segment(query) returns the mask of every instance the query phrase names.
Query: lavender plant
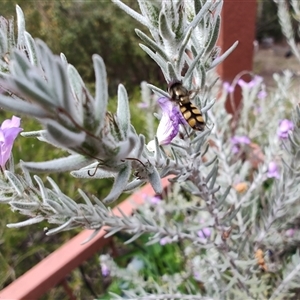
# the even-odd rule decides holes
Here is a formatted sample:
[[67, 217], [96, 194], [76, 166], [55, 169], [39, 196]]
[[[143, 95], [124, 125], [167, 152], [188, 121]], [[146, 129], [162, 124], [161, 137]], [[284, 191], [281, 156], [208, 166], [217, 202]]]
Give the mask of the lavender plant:
[[[284, 299], [299, 296], [298, 288], [300, 260], [298, 249], [298, 217], [299, 197], [298, 154], [300, 109], [295, 110], [292, 121], [291, 111], [298, 101], [296, 95], [290, 92], [291, 74], [287, 71], [282, 75], [273, 75], [278, 87], [274, 92], [267, 91], [262, 78], [257, 76], [249, 83], [237, 79], [243, 93], [243, 105], [235, 109], [240, 118], [232, 124], [232, 116], [227, 114], [224, 107], [227, 96], [235, 90], [231, 83], [225, 83], [222, 94], [215, 103], [217, 77], [213, 70], [235, 47], [236, 43], [222, 55], [215, 45], [219, 30], [222, 1], [139, 1], [140, 14], [118, 0], [112, 0], [115, 4], [148, 28], [151, 38], [140, 30], [135, 31], [143, 42], [140, 46], [160, 67], [166, 80], [166, 85], [179, 80], [187, 90], [195, 91], [194, 101], [205, 117], [206, 127], [203, 131], [195, 131], [185, 124], [176, 103], [172, 102], [164, 87], [142, 84], [143, 101], [152, 107], [156, 97], [161, 105], [160, 124], [152, 142], [148, 141], [131, 125], [128, 98], [125, 87], [120, 85], [118, 89], [118, 107], [115, 113], [107, 111], [108, 94], [104, 61], [97, 55], [93, 56], [96, 79], [95, 97], [90, 93], [74, 66], [70, 65], [64, 55], [55, 56], [42, 41], [33, 39], [26, 30], [22, 10], [17, 6], [18, 36], [14, 39], [12, 22], [2, 19], [0, 28], [1, 62], [0, 85], [4, 92], [0, 96], [0, 105], [5, 109], [35, 118], [43, 125], [43, 130], [21, 133], [28, 138], [35, 138], [67, 151], [70, 156], [46, 162], [20, 162], [21, 172], [15, 171], [11, 160], [0, 179], [2, 187], [0, 201], [9, 204], [12, 209], [29, 216], [28, 220], [7, 226], [19, 227], [43, 221], [59, 225], [46, 233], [52, 234], [80, 226], [95, 230], [91, 238], [105, 225], [109, 227], [107, 237], [119, 231], [128, 232], [132, 237], [126, 242], [131, 242], [144, 234], [149, 234], [148, 244], [180, 245], [181, 270], [151, 280], [139, 275], [145, 266], [134, 258], [126, 270], [120, 268], [108, 255], [100, 257], [103, 274], [122, 279], [128, 285], [123, 285], [123, 294], [132, 299]], [[103, 200], [79, 190], [84, 203], [78, 203], [63, 193], [55, 182], [49, 177], [47, 187], [37, 175], [31, 176], [31, 172], [67, 172], [78, 178], [114, 178], [114, 184], [109, 194]], [[160, 179], [171, 175], [172, 187], [167, 196], [150, 199], [130, 217], [115, 217], [108, 206], [124, 192], [130, 192], [148, 181], [159, 196], [163, 194]], [[148, 131], [150, 136], [156, 131], [152, 128]], [[158, 96], [152, 96], [151, 89]], [[114, 294], [117, 299], [122, 297]]]

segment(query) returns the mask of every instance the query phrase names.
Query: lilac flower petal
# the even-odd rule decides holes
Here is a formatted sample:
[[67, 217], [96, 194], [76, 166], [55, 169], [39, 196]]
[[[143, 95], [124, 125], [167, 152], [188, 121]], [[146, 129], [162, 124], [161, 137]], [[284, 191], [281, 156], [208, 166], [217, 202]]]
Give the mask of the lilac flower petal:
[[202, 278], [201, 277], [200, 272], [196, 271], [194, 271], [193, 274], [193, 276], [195, 280], [200, 282]]
[[275, 178], [279, 179], [280, 178], [280, 174], [279, 173], [277, 164], [275, 162], [271, 161], [269, 164], [268, 168], [267, 177], [270, 178]]
[[288, 132], [294, 129], [294, 125], [293, 122], [287, 119], [285, 119], [280, 121], [279, 126], [277, 132], [278, 137], [282, 139], [284, 139], [288, 138]]
[[19, 127], [20, 125], [20, 121], [21, 119], [15, 116], [12, 116], [12, 117], [11, 121], [10, 119], [4, 120], [1, 126], [1, 129], [3, 129], [15, 127]]
[[210, 237], [211, 233], [211, 229], [207, 227], [205, 228], [204, 228], [198, 231], [197, 234], [199, 238], [206, 239]]
[[109, 268], [108, 267], [105, 263], [101, 263], [101, 272], [104, 277], [105, 277], [109, 276], [110, 272]]
[[170, 98], [163, 97], [158, 99], [158, 103], [160, 106], [162, 110], [162, 116], [159, 125], [157, 129], [157, 137], [160, 145], [165, 145], [169, 144], [172, 140], [178, 133], [179, 129], [179, 125], [181, 121], [179, 115], [179, 110], [177, 106], [168, 99]]
[[251, 140], [246, 136], [233, 136], [231, 139], [231, 141], [233, 145], [244, 144], [250, 144], [251, 142]]
[[153, 196], [155, 197], [151, 197], [149, 200], [151, 204], [155, 205], [161, 202], [161, 198], [158, 196]]
[[262, 100], [266, 98], [267, 96], [267, 92], [265, 90], [261, 90], [258, 94], [258, 96], [257, 94], [258, 99]]
[[223, 87], [228, 93], [232, 93], [234, 91], [234, 87], [227, 82], [225, 82], [223, 83]]
[[165, 237], [160, 240], [160, 245], [163, 245], [161, 246], [171, 243], [171, 239], [169, 237]]
[[236, 145], [235, 144], [232, 148], [232, 153], [235, 154], [239, 153], [240, 151], [240, 147], [239, 147]]
[[202, 231], [203, 233], [206, 238], [210, 237], [211, 233], [211, 229], [207, 227], [203, 228]]
[[136, 105], [140, 108], [148, 108], [149, 106], [149, 104], [145, 102], [141, 102]]
[[247, 82], [243, 81], [245, 80], [239, 79], [237, 83], [241, 88], [244, 88], [248, 86]]
[[289, 237], [293, 237], [295, 233], [295, 229], [293, 228], [289, 228], [291, 229], [286, 230], [285, 235]]
[[254, 76], [252, 80], [248, 82], [244, 81], [243, 79], [239, 79], [237, 83], [241, 88], [246, 88], [251, 89], [259, 84], [263, 81], [263, 78], [260, 76]]
[[22, 129], [22, 128], [18, 127], [20, 126], [20, 118], [13, 116], [11, 120], [10, 119], [3, 121], [3, 122], [0, 128], [0, 165], [3, 169], [5, 164], [8, 160], [11, 154], [12, 149], [14, 141]]

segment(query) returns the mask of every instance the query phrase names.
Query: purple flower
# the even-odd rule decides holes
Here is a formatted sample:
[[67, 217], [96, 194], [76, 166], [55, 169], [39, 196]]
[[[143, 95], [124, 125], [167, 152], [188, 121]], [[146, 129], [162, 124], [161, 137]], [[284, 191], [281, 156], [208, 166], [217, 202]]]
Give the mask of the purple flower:
[[291, 228], [287, 230], [286, 229], [285, 235], [289, 237], [293, 237], [295, 233], [295, 229]]
[[162, 110], [162, 116], [159, 125], [157, 129], [157, 135], [158, 141], [160, 145], [168, 145], [177, 134], [179, 130], [179, 125], [182, 124], [186, 124], [186, 122], [181, 113], [177, 104], [172, 102], [169, 98], [163, 97], [162, 97], [158, 99], [158, 103], [160, 106]]
[[287, 119], [285, 119], [280, 121], [279, 126], [277, 132], [278, 137], [281, 139], [287, 139], [288, 137], [288, 133], [289, 131], [294, 129], [294, 125], [293, 122]]
[[160, 241], [160, 245], [164, 246], [165, 245], [171, 243], [172, 241], [170, 237], [163, 237]]
[[202, 280], [200, 273], [201, 272], [195, 271], [194, 270], [193, 275], [194, 279], [197, 281], [201, 282], [201, 278]]
[[12, 120], [8, 119], [3, 122], [0, 128], [0, 165], [3, 169], [11, 154], [13, 143], [17, 136], [23, 129], [19, 127], [20, 125], [20, 118], [13, 116], [12, 115]]
[[210, 237], [211, 233], [211, 229], [207, 227], [206, 227], [202, 229], [197, 232], [198, 237], [203, 238], [201, 239], [206, 239]]
[[249, 82], [244, 81], [243, 79], [239, 79], [237, 83], [241, 88], [246, 88], [250, 89], [261, 83], [263, 79], [261, 76], [254, 76], [254, 78]]
[[139, 102], [137, 105], [138, 107], [144, 109], [144, 108], [148, 108], [149, 106], [149, 104], [145, 102]]
[[252, 142], [251, 141], [247, 136], [235, 136], [231, 138], [232, 147], [232, 151], [235, 155], [236, 154], [240, 151], [241, 145], [248, 145]]
[[234, 90], [234, 86], [229, 84], [228, 82], [224, 82], [223, 84], [223, 88], [228, 92], [226, 93], [232, 93]]
[[267, 177], [270, 178], [275, 178], [279, 179], [280, 178], [280, 174], [279, 173], [277, 164], [273, 161], [272, 160], [269, 164], [268, 168]]
[[148, 200], [152, 205], [156, 205], [161, 202], [161, 197], [159, 196], [152, 196], [154, 197], [150, 197]]
[[105, 277], [109, 276], [110, 272], [109, 268], [108, 268], [107, 264], [106, 264], [102, 262], [101, 263], [101, 272], [104, 277]]
[[264, 89], [262, 90], [259, 92], [258, 92], [257, 96], [259, 100], [263, 100], [267, 97], [267, 93]]

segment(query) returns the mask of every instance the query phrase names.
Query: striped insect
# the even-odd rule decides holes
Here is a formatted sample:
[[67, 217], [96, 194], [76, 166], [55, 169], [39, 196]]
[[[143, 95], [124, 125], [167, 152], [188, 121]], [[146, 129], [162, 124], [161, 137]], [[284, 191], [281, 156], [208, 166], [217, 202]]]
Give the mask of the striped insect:
[[181, 81], [174, 81], [169, 84], [168, 90], [171, 100], [175, 102], [179, 105], [180, 111], [182, 115], [192, 129], [200, 131], [203, 131], [205, 127], [205, 122], [201, 112], [195, 105], [191, 102], [192, 96], [195, 92], [193, 91], [189, 91], [183, 86]]

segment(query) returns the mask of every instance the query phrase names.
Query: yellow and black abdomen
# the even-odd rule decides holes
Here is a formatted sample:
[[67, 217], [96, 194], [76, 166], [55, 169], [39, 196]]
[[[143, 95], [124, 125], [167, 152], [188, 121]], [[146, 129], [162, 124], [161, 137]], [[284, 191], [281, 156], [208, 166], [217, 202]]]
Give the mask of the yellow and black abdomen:
[[203, 131], [205, 128], [205, 122], [201, 112], [193, 103], [189, 102], [184, 102], [186, 103], [180, 102], [182, 103], [179, 103], [181, 113], [189, 125], [191, 127], [195, 130]]

